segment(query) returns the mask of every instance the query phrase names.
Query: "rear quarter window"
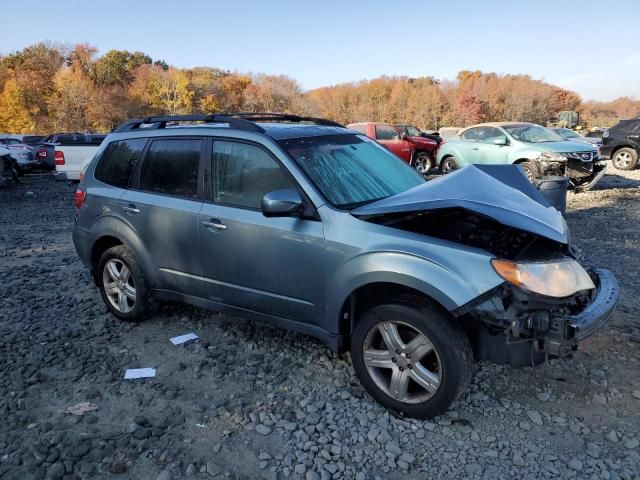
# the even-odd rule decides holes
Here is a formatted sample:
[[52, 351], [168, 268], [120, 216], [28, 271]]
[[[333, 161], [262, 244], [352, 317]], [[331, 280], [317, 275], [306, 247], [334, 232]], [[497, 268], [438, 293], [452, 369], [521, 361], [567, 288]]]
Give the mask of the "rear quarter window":
[[112, 142], [107, 146], [100, 159], [95, 172], [95, 178], [100, 181], [110, 185], [122, 188], [127, 188], [132, 174], [148, 139], [142, 138]]

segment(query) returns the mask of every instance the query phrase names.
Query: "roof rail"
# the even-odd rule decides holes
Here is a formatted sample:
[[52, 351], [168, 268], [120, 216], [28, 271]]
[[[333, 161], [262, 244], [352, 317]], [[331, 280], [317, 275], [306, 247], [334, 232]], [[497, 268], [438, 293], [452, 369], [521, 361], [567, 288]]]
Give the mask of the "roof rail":
[[264, 129], [252, 122], [241, 118], [236, 118], [222, 114], [209, 114], [207, 115], [199, 114], [193, 115], [155, 116], [142, 119], [135, 119], [125, 123], [113, 130], [114, 133], [126, 132], [136, 130], [141, 128], [148, 129], [158, 129], [165, 128], [167, 123], [190, 122], [217, 123], [225, 123], [233, 128], [260, 133], [264, 133]]
[[343, 127], [343, 125], [326, 119], [270, 112], [238, 112], [223, 114], [218, 113], [213, 114], [173, 115], [175, 116], [154, 116], [141, 119], [134, 119], [123, 124], [112, 131], [115, 133], [126, 132], [136, 130], [141, 128], [145, 129], [161, 129], [166, 127], [167, 123], [190, 122], [217, 123], [228, 124], [231, 128], [260, 133], [265, 133], [264, 129], [254, 122], [268, 122], [279, 121], [296, 123], [307, 122], [325, 126]]
[[321, 118], [315, 117], [301, 116], [292, 114], [288, 114], [269, 112], [236, 112], [225, 114], [231, 117], [235, 117], [256, 122], [281, 121], [291, 122], [295, 123], [306, 122], [314, 123], [318, 125], [327, 126], [343, 127], [343, 125], [333, 121]]

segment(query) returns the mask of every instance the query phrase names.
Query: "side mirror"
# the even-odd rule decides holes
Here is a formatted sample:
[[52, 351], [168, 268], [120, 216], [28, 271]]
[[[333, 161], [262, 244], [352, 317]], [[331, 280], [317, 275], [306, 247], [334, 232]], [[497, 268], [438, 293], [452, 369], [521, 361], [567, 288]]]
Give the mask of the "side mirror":
[[405, 133], [401, 133], [403, 134], [400, 134], [400, 140], [404, 141], [405, 139], [406, 141], [407, 135]]
[[508, 144], [507, 138], [503, 136], [504, 137], [499, 137], [493, 140], [493, 144], [503, 146]]
[[290, 189], [282, 189], [269, 192], [264, 195], [261, 202], [262, 212], [265, 217], [286, 217], [293, 216], [302, 211], [303, 203], [301, 196], [296, 190]]

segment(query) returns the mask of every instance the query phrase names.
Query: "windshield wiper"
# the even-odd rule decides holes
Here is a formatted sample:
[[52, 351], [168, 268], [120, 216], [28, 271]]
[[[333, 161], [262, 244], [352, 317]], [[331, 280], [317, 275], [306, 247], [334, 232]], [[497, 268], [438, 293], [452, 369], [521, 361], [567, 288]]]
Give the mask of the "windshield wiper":
[[341, 209], [350, 210], [369, 204], [385, 198], [388, 198], [388, 196], [383, 196], [385, 197], [381, 197], [373, 199], [349, 203], [336, 205], [336, 207], [340, 208]]

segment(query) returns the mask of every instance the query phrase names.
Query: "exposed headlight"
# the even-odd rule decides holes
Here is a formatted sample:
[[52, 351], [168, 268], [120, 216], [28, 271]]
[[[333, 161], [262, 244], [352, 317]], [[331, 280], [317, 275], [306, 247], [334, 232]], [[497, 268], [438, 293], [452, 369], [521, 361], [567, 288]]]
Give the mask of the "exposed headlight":
[[544, 262], [518, 263], [506, 260], [494, 259], [490, 262], [498, 275], [508, 282], [531, 292], [551, 297], [563, 298], [574, 294], [579, 291], [593, 289], [595, 285], [587, 273], [581, 265], [572, 259]]
[[567, 161], [567, 157], [564, 155], [560, 153], [556, 152], [543, 152], [539, 155], [539, 159], [545, 161], [551, 161], [562, 162]]

